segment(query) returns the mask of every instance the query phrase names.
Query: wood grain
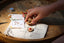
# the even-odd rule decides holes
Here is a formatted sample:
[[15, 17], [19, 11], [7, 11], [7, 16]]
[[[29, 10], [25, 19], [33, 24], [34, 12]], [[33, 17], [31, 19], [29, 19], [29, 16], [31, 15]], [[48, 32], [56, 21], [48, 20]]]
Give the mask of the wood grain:
[[[29, 40], [29, 39], [20, 39], [20, 38], [14, 38], [14, 37], [7, 36], [3, 34], [5, 30], [6, 30], [10, 22], [9, 18], [8, 18], [8, 14], [10, 14], [10, 12], [9, 12], [9, 8], [11, 8], [12, 7], [15, 8], [15, 12], [11, 12], [15, 14], [21, 14], [22, 11], [25, 11], [25, 9], [29, 8], [28, 9], [37, 4], [37, 3], [36, 4], [32, 4], [32, 6], [29, 4], [28, 3], [25, 3], [20, 1], [16, 3], [16, 2], [11, 4], [7, 6], [4, 9], [1, 10], [0, 13], [1, 16], [0, 16], [0, 22], [9, 22], [5, 24], [0, 25], [0, 32], [2, 32], [2, 33], [0, 33], [0, 36], [1, 37], [0, 40], [4, 41], [4, 42], [6, 42], [6, 43], [20, 43], [20, 42], [41, 41], [41, 40], [46, 40], [47, 39], [53, 38], [59, 36], [60, 34], [62, 34], [62, 31], [60, 29], [61, 29], [61, 27], [64, 27], [64, 25], [49, 25], [47, 33], [45, 38], [42, 38], [42, 39], [34, 39], [34, 40]], [[22, 4], [21, 6], [18, 4], [19, 3], [21, 2]], [[24, 7], [23, 8], [21, 8], [24, 5]], [[20, 6], [18, 7], [18, 5]], [[41, 5], [41, 4], [40, 4]], [[25, 6], [26, 5], [26, 6]], [[20, 8], [19, 8], [20, 7]]]

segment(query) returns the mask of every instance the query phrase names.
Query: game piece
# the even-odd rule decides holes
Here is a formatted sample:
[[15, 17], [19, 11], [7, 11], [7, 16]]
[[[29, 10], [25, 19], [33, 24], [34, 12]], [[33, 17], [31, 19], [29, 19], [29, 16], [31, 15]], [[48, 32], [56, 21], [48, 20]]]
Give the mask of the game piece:
[[10, 9], [12, 12], [15, 11], [14, 8], [10, 8]]
[[32, 28], [28, 28], [29, 33], [30, 32], [33, 32], [35, 30]]
[[30, 17], [26, 23], [29, 25], [31, 25], [31, 23], [32, 19]]
[[26, 14], [27, 14], [27, 12], [23, 13]]

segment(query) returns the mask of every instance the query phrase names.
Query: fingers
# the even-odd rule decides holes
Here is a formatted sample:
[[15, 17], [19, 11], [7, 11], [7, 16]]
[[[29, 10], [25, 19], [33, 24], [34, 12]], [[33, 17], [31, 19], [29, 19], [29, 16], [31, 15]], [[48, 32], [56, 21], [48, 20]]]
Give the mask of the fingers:
[[35, 10], [33, 10], [29, 12], [26, 17], [25, 22], [29, 19], [27, 18], [29, 18], [35, 14], [36, 14]]
[[35, 19], [32, 20], [31, 24], [36, 24], [39, 19], [40, 19], [40, 18], [39, 14]]
[[[28, 19], [29, 17], [28, 13], [25, 20], [25, 23]], [[29, 13], [33, 10], [31, 9], [30, 9], [26, 12]]]

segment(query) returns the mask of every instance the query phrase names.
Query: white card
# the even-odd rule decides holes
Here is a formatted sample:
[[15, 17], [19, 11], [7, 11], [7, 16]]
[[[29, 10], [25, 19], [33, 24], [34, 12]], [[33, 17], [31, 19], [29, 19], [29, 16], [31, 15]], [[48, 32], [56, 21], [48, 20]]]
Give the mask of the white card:
[[[26, 34], [25, 37], [27, 39], [37, 39], [44, 38], [47, 31], [48, 25], [44, 24], [38, 24], [34, 26], [31, 26], [35, 29], [34, 30], [33, 32], [28, 32], [28, 31], [24, 34]], [[29, 25], [29, 27], [30, 27], [30, 26]]]
[[12, 20], [13, 19], [16, 19], [19, 20], [17, 19], [21, 20], [20, 19], [23, 20], [24, 20], [24, 16], [23, 18], [22, 14], [8, 14], [11, 15]]
[[11, 28], [16, 27], [18, 28], [16, 29], [20, 28], [22, 29], [23, 27], [24, 29], [24, 21], [23, 20], [19, 20], [17, 21], [11, 21], [10, 26]]
[[[22, 14], [8, 14], [11, 15], [12, 20], [11, 21], [7, 29], [4, 33], [7, 34], [7, 31], [10, 29], [23, 29], [24, 27], [24, 16], [23, 18]], [[16, 20], [13, 20], [14, 19]]]
[[[12, 15], [11, 19], [12, 18], [16, 20], [11, 20], [11, 21], [5, 33], [6, 34], [10, 36], [19, 38], [30, 39], [37, 39], [44, 38], [47, 31], [48, 25], [44, 24], [37, 24], [33, 26], [30, 26], [25, 23], [24, 22], [24, 17], [21, 16], [23, 15], [17, 14], [19, 15], [15, 14], [10, 14]], [[33, 28], [35, 30], [33, 32], [29, 32], [28, 29], [29, 28]]]
[[[32, 32], [30, 32], [26, 29], [28, 29], [28, 27], [32, 27], [30, 26], [27, 27], [27, 28], [22, 29], [13, 29], [8, 32], [9, 36], [20, 38], [29, 39], [37, 39], [44, 38], [47, 31], [48, 25], [42, 24], [38, 24], [34, 26], [31, 26], [33, 27], [34, 31]], [[11, 32], [10, 33], [10, 31], [11, 31]]]

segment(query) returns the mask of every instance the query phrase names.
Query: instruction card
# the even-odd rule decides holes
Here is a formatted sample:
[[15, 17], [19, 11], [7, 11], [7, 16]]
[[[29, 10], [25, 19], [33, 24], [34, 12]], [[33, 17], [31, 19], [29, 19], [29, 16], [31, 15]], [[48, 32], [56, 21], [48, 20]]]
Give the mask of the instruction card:
[[[9, 36], [20, 38], [29, 39], [37, 39], [44, 38], [47, 31], [48, 25], [44, 24], [37, 24], [33, 26], [30, 26], [24, 22], [24, 16], [23, 18], [22, 14], [10, 14], [11, 16], [10, 21], [11, 19], [11, 21], [7, 29], [4, 33], [5, 34]], [[35, 30], [33, 32], [29, 32], [28, 29], [29, 28], [33, 28]]]

